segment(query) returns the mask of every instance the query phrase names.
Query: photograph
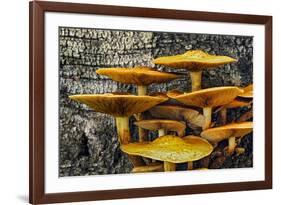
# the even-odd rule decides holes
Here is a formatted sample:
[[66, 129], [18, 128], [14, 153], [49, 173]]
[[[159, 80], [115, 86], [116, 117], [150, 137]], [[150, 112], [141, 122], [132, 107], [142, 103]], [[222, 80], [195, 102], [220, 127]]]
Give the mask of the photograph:
[[61, 2], [33, 1], [29, 5], [29, 194], [29, 202], [35, 204], [90, 201], [214, 193], [268, 189], [272, 189], [272, 62], [272, 16], [249, 13], [223, 12], [208, 10], [194, 10], [190, 8], [174, 9], [170, 7], [165, 8]]
[[255, 86], [253, 82], [253, 61], [254, 37], [245, 35], [228, 35], [201, 33], [188, 33], [172, 32], [70, 27], [60, 26], [58, 30], [59, 64], [59, 103], [59, 137], [59, 177], [122, 174], [144, 174], [156, 172], [202, 171], [202, 175], [212, 169], [228, 169], [249, 168], [253, 167], [253, 92]]

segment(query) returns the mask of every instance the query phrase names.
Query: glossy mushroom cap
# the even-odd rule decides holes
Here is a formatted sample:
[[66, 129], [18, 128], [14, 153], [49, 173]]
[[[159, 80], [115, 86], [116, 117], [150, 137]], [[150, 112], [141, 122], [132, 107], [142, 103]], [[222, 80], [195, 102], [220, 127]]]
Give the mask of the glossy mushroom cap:
[[243, 90], [239, 89], [238, 87], [230, 86], [226, 86], [224, 87], [218, 87], [210, 88], [192, 92], [191, 93], [177, 94], [173, 92], [171, 93], [168, 92], [168, 97], [175, 99], [180, 102], [186, 105], [193, 106], [202, 107], [200, 108], [209, 107], [214, 107], [224, 105], [229, 103], [235, 99], [238, 95], [243, 93]]
[[198, 160], [204, 157], [209, 155], [213, 149], [212, 145], [205, 140], [199, 137], [195, 137], [191, 139], [184, 140], [178, 137], [167, 135], [158, 138], [152, 142], [148, 143], [149, 142], [143, 143], [132, 143], [124, 145], [121, 145], [121, 150], [127, 154], [141, 156], [157, 160], [169, 162], [174, 163], [181, 163], [193, 161]]
[[242, 89], [245, 91], [240, 95], [239, 96], [239, 97], [248, 98], [253, 98], [253, 84], [251, 84]]
[[154, 120], [142, 120], [134, 123], [138, 126], [144, 129], [155, 131], [162, 129], [164, 129], [168, 131], [173, 131], [177, 132], [179, 136], [183, 136], [186, 128], [186, 125], [183, 123], [178, 121], [172, 120], [156, 119], [152, 119]]
[[149, 85], [153, 83], [162, 83], [170, 81], [180, 77], [180, 75], [178, 75], [171, 73], [157, 71], [151, 68], [147, 67], [137, 67], [135, 68], [107, 68], [97, 69], [96, 73], [107, 76], [113, 80], [127, 84], [143, 85]]
[[212, 128], [205, 130], [201, 133], [201, 136], [205, 139], [212, 143], [216, 143], [228, 138], [233, 137], [242, 137], [252, 132], [253, 128], [253, 123], [251, 122], [242, 122], [240, 123], [232, 123], [224, 126]]
[[112, 115], [116, 117], [121, 117], [130, 116], [137, 113], [140, 113], [151, 108], [152, 107], [167, 100], [167, 98], [162, 97], [142, 96], [138, 96], [127, 94], [120, 94], [122, 93], [116, 94], [109, 93], [105, 94], [87, 94], [75, 95], [69, 96], [69, 98], [87, 105], [93, 109], [98, 112], [104, 113]]
[[174, 120], [183, 121], [187, 121], [193, 125], [200, 127], [203, 125], [204, 121], [204, 116], [197, 111], [193, 109], [183, 107], [179, 106], [171, 105], [158, 105], [148, 110], [151, 115], [156, 118], [161, 118]]
[[[203, 149], [213, 149], [212, 145], [206, 140], [200, 137], [193, 135], [190, 135], [186, 136], [182, 138], [186, 143], [190, 144], [194, 145], [192, 146], [199, 145], [197, 146]], [[203, 150], [202, 152], [204, 152]]]
[[193, 71], [199, 71], [208, 68], [212, 68], [229, 63], [234, 62], [237, 60], [227, 56], [225, 56], [211, 55], [200, 50], [190, 50], [180, 55], [170, 56], [160, 57], [152, 61], [156, 64], [164, 65], [175, 68], [182, 68], [187, 69]]

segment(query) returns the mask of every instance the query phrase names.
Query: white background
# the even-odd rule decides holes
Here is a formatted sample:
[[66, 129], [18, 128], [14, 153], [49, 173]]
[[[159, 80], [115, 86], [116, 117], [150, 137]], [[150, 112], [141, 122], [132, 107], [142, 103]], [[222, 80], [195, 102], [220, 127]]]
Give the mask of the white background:
[[[1, 74], [0, 84], [1, 94], [1, 116], [0, 120], [1, 138], [0, 150], [1, 154], [0, 183], [1, 194], [0, 200], [0, 204], [26, 204], [28, 192], [28, 0], [1, 1], [1, 28], [0, 37], [1, 43], [0, 52], [1, 66], [0, 64]], [[274, 57], [273, 61], [274, 69], [274, 91], [277, 90], [274, 94], [274, 105], [281, 103], [281, 99], [278, 95], [278, 85], [281, 66], [280, 58], [281, 54], [280, 49], [281, 20], [280, 7], [277, 0], [237, 0], [233, 1], [225, 0], [195, 0], [197, 1], [169, 0], [148, 0], [144, 1], [136, 0], [110, 0], [104, 1], [84, 0], [83, 2], [134, 6], [168, 8], [192, 10], [200, 10], [260, 14], [274, 15]], [[281, 154], [280, 150], [277, 146], [281, 141], [278, 130], [274, 129], [274, 190], [225, 193], [213, 194], [164, 197], [95, 202], [95, 204], [117, 204], [128, 205], [133, 203], [137, 205], [146, 203], [151, 204], [186, 204], [190, 203], [197, 204], [201, 204], [205, 203], [209, 205], [216, 204], [236, 204], [274, 202], [280, 200], [281, 183], [280, 179], [281, 167], [278, 158]], [[281, 114], [280, 108], [274, 107], [274, 121], [273, 126], [278, 128], [279, 119], [278, 118]], [[84, 204], [93, 204], [93, 202], [89, 202]]]

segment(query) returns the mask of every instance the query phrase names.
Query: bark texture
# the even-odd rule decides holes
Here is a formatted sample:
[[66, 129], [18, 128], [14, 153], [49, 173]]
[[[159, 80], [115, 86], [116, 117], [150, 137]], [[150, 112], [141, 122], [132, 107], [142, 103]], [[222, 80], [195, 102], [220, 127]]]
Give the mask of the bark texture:
[[[114, 120], [111, 116], [95, 112], [83, 105], [68, 99], [68, 95], [87, 93], [105, 93], [117, 91], [136, 93], [135, 86], [118, 83], [95, 73], [97, 68], [116, 67], [153, 66], [152, 60], [159, 56], [180, 54], [191, 49], [201, 49], [212, 54], [227, 55], [240, 60], [238, 62], [208, 71], [203, 71], [202, 80], [202, 88], [228, 85], [245, 86], [253, 82], [253, 66], [252, 62], [253, 54], [252, 37], [246, 36], [236, 36], [197, 34], [171, 33], [103, 30], [80, 28], [73, 28], [59, 27], [59, 59], [60, 63], [59, 72], [59, 89], [60, 93], [59, 104], [59, 127], [60, 157], [59, 170], [60, 176], [69, 176], [103, 174], [129, 173], [132, 168], [127, 156], [120, 151]], [[246, 149], [245, 153], [237, 159], [233, 157], [225, 161], [223, 167], [245, 167], [252, 166], [252, 136], [244, 138], [241, 143]], [[172, 89], [191, 90], [190, 77], [188, 77], [165, 84], [153, 85], [148, 88], [148, 92], [165, 91]], [[228, 112], [229, 120], [233, 119], [248, 110], [244, 108]], [[161, 66], [157, 66], [158, 70], [177, 71]], [[134, 127], [132, 133], [135, 140], [137, 131]], [[150, 134], [152, 138], [156, 134]]]

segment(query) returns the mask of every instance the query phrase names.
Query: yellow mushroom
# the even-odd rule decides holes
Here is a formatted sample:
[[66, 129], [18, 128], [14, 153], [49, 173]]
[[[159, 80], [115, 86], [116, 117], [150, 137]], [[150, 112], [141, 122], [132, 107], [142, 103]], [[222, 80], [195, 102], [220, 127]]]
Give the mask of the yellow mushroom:
[[204, 116], [197, 111], [193, 109], [175, 105], [157, 105], [148, 110], [152, 117], [159, 118], [174, 120], [182, 121], [186, 121], [189, 127], [193, 129], [195, 129], [198, 127], [202, 127], [204, 123]]
[[227, 109], [229, 109], [241, 107], [249, 106], [252, 104], [253, 100], [253, 86], [252, 84], [244, 88], [241, 88], [244, 92], [236, 97], [233, 101], [228, 104], [225, 105], [220, 107], [220, 108], [215, 111], [216, 112], [220, 111], [219, 112], [220, 116], [222, 125], [226, 124], [227, 120]]
[[149, 67], [137, 67], [133, 68], [102, 68], [97, 70], [96, 73], [107, 76], [113, 80], [119, 82], [126, 84], [132, 84], [137, 85], [138, 95], [146, 95], [147, 93], [147, 86], [154, 83], [162, 83], [171, 81], [180, 77], [180, 75], [171, 73], [157, 71]]
[[238, 138], [242, 137], [252, 132], [253, 128], [253, 123], [251, 122], [242, 122], [240, 123], [233, 123], [226, 125], [218, 127], [208, 129], [203, 131], [201, 134], [202, 137], [212, 143], [217, 143], [223, 140], [228, 139], [228, 154], [232, 154], [236, 146], [236, 144], [235, 139]]
[[218, 66], [233, 62], [237, 62], [235, 61], [237, 60], [227, 56], [211, 55], [200, 50], [191, 50], [179, 55], [170, 56], [166, 56], [157, 58], [153, 61], [156, 65], [157, 64], [168, 66], [172, 68], [185, 69], [190, 71], [190, 75], [192, 83], [192, 91], [196, 91], [201, 89], [201, 82], [202, 70], [207, 69], [218, 67]]
[[[95, 111], [111, 115], [115, 117], [118, 136], [120, 143], [126, 144], [130, 142], [131, 136], [130, 137], [129, 117], [136, 113], [140, 113], [158, 104], [167, 100], [167, 98], [159, 97], [144, 96], [140, 96], [130, 95], [126, 93], [109, 93], [105, 94], [89, 94], [73, 95], [68, 97], [71, 99], [87, 105]], [[143, 165], [143, 161], [139, 158], [129, 156], [134, 166]]]
[[210, 127], [212, 116], [212, 108], [215, 107], [227, 104], [234, 100], [238, 95], [243, 93], [243, 90], [239, 89], [238, 87], [232, 86], [226, 86], [224, 87], [217, 87], [199, 90], [200, 91], [196, 91], [189, 93], [185, 93], [181, 94], [173, 92], [171, 93], [168, 92], [168, 97], [175, 99], [180, 102], [186, 105], [199, 107], [203, 109], [203, 114], [205, 118], [204, 125], [203, 123], [202, 129], [204, 130]]
[[227, 123], [227, 110], [229, 109], [241, 107], [246, 107], [251, 105], [252, 103], [252, 99], [244, 99], [240, 97], [236, 97], [233, 101], [228, 104], [224, 105], [217, 109], [216, 110], [215, 112], [219, 112], [221, 121], [222, 126], [223, 125]]
[[212, 145], [205, 140], [199, 137], [194, 137], [189, 139], [183, 140], [182, 138], [176, 137], [169, 135], [165, 135], [167, 136], [162, 136], [158, 138], [152, 142], [144, 142], [132, 143], [121, 145], [121, 150], [126, 153], [132, 155], [145, 157], [161, 161], [164, 161], [164, 171], [176, 171], [176, 163], [182, 163], [195, 161], [207, 156], [211, 153], [213, 149]]
[[177, 133], [177, 135], [181, 137], [184, 136], [185, 132], [186, 126], [184, 123], [174, 120], [156, 119], [152, 119], [154, 120], [142, 120], [134, 123], [138, 126], [144, 129], [150, 130], [153, 131], [158, 131], [158, 136], [162, 136], [167, 134], [167, 131], [173, 131]]
[[121, 143], [125, 144], [130, 142], [129, 118], [131, 116], [134, 114], [143, 112], [143, 111], [147, 110], [156, 105], [167, 100], [167, 98], [162, 97], [142, 96], [138, 96], [118, 93], [120, 94], [106, 93], [108, 94], [87, 94], [75, 95], [69, 96], [69, 98], [87, 105], [94, 110], [98, 112], [105, 113], [114, 116], [116, 120], [116, 124], [119, 138]]
[[148, 164], [150, 165], [140, 166], [134, 167], [132, 171], [130, 172], [134, 173], [138, 173], [153, 172], [159, 172], [164, 170], [164, 166], [163, 163], [159, 162], [154, 162], [152, 163]]

